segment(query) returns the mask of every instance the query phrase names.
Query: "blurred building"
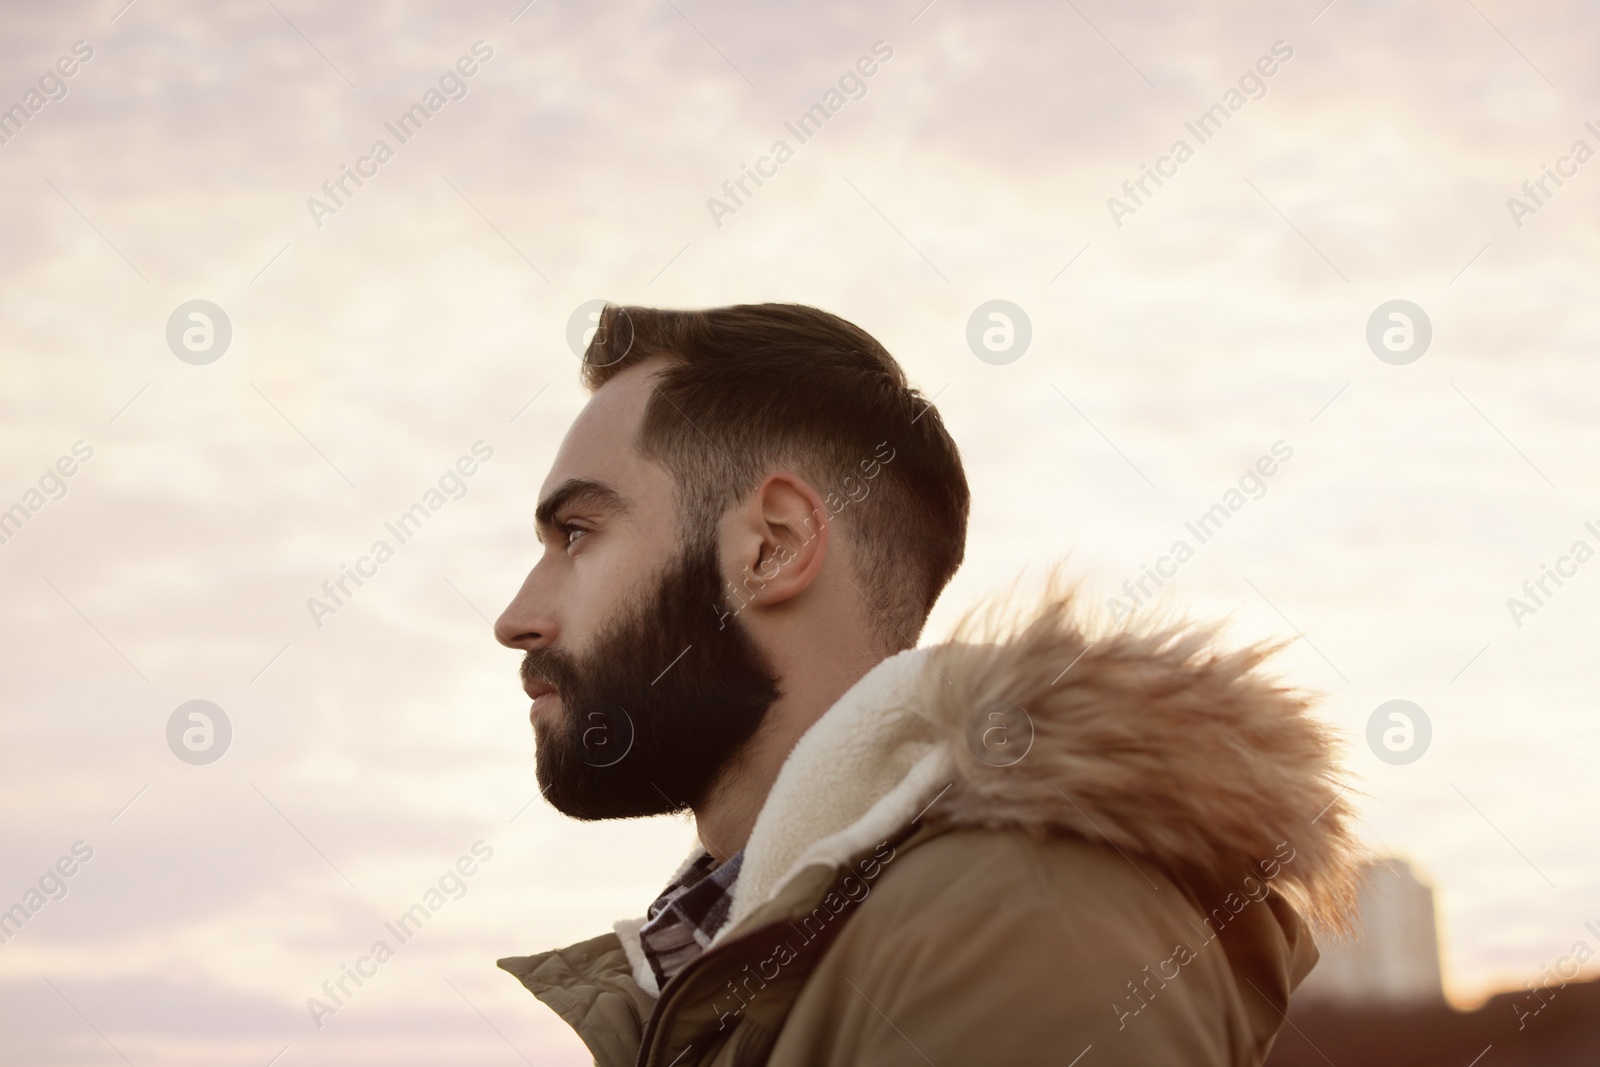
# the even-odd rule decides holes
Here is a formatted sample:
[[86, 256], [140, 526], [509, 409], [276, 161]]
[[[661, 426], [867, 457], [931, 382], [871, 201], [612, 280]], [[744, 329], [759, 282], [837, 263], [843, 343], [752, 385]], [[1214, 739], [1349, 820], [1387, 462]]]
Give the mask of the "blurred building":
[[1432, 887], [1422, 882], [1404, 860], [1390, 858], [1367, 865], [1360, 881], [1356, 930], [1352, 941], [1319, 941], [1322, 958], [1295, 995], [1296, 1002], [1346, 1005], [1379, 1004], [1401, 1008], [1443, 1003], [1442, 975]]

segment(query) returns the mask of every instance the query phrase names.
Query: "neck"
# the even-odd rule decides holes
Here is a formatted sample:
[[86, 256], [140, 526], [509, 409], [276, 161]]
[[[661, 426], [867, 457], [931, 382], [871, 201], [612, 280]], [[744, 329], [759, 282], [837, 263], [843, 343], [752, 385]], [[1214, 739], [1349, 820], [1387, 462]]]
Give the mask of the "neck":
[[[859, 645], [849, 655], [830, 649], [827, 658], [780, 671], [781, 694], [771, 707], [757, 732], [724, 768], [705, 801], [693, 809], [700, 843], [720, 864], [745, 848], [759, 814], [786, 760], [802, 736], [857, 681], [885, 657], [880, 653], [863, 652]], [[828, 669], [809, 669], [826, 662]]]

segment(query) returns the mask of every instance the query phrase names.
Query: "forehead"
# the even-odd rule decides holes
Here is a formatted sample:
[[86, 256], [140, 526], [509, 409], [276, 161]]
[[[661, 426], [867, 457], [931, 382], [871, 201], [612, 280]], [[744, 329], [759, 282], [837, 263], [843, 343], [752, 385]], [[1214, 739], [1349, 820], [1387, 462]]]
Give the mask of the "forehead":
[[625, 369], [595, 392], [566, 434], [541, 489], [541, 498], [568, 479], [590, 479], [606, 482], [629, 498], [645, 493], [646, 488], [667, 475], [664, 470], [639, 454], [633, 445], [658, 373], [666, 366], [662, 360], [651, 360]]

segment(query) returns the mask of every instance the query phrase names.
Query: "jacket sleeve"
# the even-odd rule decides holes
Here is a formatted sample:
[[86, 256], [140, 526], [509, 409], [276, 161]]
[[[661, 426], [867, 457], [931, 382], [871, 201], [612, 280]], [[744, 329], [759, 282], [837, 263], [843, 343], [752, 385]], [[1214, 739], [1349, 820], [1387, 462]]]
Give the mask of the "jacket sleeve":
[[1220, 937], [1183, 893], [1155, 869], [1088, 842], [1042, 843], [1011, 834], [988, 832], [974, 840], [966, 833], [948, 835], [911, 853], [873, 889], [798, 998], [770, 1062], [776, 1067], [806, 1063], [842, 1067], [953, 1067], [963, 1064], [1217, 1067], [1260, 1063], [1281, 1020], [1262, 989], [1257, 997], [1234, 967], [1241, 952], [1257, 982], [1270, 988], [1288, 960], [1269, 932], [1278, 929], [1274, 908], [1259, 903], [1249, 922], [1266, 925], [1246, 938], [1243, 916], [1230, 937]]

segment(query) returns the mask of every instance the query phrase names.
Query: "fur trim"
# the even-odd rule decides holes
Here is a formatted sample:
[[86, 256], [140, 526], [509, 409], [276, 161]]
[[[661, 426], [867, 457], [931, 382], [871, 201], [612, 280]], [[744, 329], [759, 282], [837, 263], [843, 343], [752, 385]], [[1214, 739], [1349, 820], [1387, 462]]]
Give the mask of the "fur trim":
[[[1351, 833], [1352, 811], [1337, 762], [1333, 731], [1309, 715], [1311, 699], [1264, 675], [1259, 667], [1284, 644], [1263, 643], [1232, 651], [1217, 649], [1218, 628], [1156, 618], [1137, 628], [1099, 629], [1080, 617], [1075, 590], [1057, 574], [1052, 575], [1036, 609], [1021, 621], [1005, 599], [974, 611], [958, 625], [954, 642], [932, 649], [918, 710], [936, 724], [950, 752], [956, 783], [939, 807], [943, 816], [963, 825], [1020, 827], [1036, 833], [1065, 831], [1139, 855], [1200, 893], [1240, 891], [1247, 875], [1262, 880], [1265, 862], [1279, 868], [1273, 883], [1314, 927], [1332, 933], [1346, 928], [1353, 902], [1355, 866], [1363, 853]], [[1028, 744], [1019, 759], [985, 742], [984, 732], [1002, 728], [1006, 745]]]

